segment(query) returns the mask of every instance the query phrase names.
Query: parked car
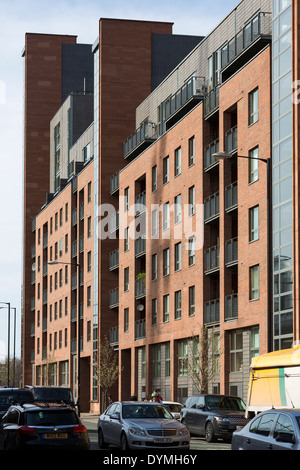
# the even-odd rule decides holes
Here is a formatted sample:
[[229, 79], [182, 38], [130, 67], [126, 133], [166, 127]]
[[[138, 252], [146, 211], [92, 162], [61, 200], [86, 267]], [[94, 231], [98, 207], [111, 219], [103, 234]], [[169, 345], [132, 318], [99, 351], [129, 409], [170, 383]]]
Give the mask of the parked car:
[[27, 389], [15, 388], [0, 388], [0, 420], [12, 404], [19, 403], [29, 403], [34, 401], [33, 395], [31, 391]]
[[231, 440], [232, 434], [235, 430], [246, 425], [249, 420], [245, 418], [245, 412], [246, 406], [241, 398], [233, 396], [203, 394], [205, 395], [196, 395], [188, 397], [185, 405], [181, 411], [181, 422], [186, 425], [190, 433], [200, 436], [204, 436], [208, 442], [212, 442], [219, 438], [226, 440]]
[[32, 393], [34, 397], [35, 401], [46, 403], [64, 403], [69, 405], [73, 408], [75, 408], [75, 404], [71, 388], [63, 386], [34, 386], [26, 385], [25, 388], [28, 388]]
[[114, 402], [100, 417], [98, 423], [98, 440], [99, 448], [104, 448], [111, 444], [119, 447], [123, 450], [130, 449], [153, 448], [189, 449], [190, 443], [190, 435], [186, 427], [173, 417], [172, 415], [164, 405], [156, 402], [126, 402]]
[[12, 405], [3, 417], [0, 423], [0, 448], [3, 450], [26, 449], [40, 449], [47, 448], [83, 450], [87, 450], [91, 447], [87, 431], [75, 411], [69, 405], [59, 404], [30, 403], [32, 404]]
[[164, 401], [163, 402], [163, 403], [168, 409], [171, 413], [174, 418], [180, 420], [180, 413], [183, 406], [182, 404], [178, 402]]
[[231, 446], [232, 450], [300, 450], [300, 409], [280, 410], [273, 409], [262, 412], [254, 418], [242, 429], [233, 433]]

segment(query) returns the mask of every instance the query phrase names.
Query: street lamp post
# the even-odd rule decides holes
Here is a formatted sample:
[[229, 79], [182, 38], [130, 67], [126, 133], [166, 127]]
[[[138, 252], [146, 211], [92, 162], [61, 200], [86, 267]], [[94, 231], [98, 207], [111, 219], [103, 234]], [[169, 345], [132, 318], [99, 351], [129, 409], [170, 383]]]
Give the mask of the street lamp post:
[[[2, 304], [4, 304], [8, 306], [8, 348], [7, 367], [7, 387], [11, 386], [10, 385], [10, 371], [9, 373], [10, 365], [10, 303], [6, 302], [0, 302]], [[3, 308], [2, 306], [1, 308]]]
[[80, 263], [72, 263], [56, 261], [50, 261], [49, 260], [48, 265], [52, 265], [61, 264], [75, 266], [77, 267], [77, 291], [78, 289], [77, 296], [77, 352], [77, 402], [78, 416], [80, 416], [80, 331], [80, 276]]
[[[271, 177], [270, 158], [263, 158], [247, 156], [240, 155], [236, 155], [237, 158], [244, 158], [250, 160], [258, 160], [264, 162], [267, 166], [267, 253], [268, 267], [267, 271], [268, 285], [268, 294], [267, 301], [268, 319], [267, 317], [268, 325], [268, 351], [270, 352], [272, 349], [272, 308], [271, 296], [269, 291], [272, 284], [272, 272], [271, 270], [272, 262], [271, 245], [272, 247], [271, 238]], [[232, 158], [233, 154], [225, 152], [218, 152], [211, 155], [215, 158], [219, 160], [224, 160]]]

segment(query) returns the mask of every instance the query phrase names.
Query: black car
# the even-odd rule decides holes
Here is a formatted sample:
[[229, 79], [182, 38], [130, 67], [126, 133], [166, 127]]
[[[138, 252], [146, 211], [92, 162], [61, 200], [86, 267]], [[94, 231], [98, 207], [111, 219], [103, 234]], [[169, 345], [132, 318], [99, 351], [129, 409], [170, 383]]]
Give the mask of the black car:
[[64, 403], [69, 405], [73, 408], [75, 408], [75, 405], [71, 388], [63, 386], [36, 386], [26, 385], [25, 387], [31, 391], [34, 397], [35, 401], [46, 403]]
[[249, 420], [245, 416], [245, 412], [246, 406], [242, 399], [234, 396], [218, 395], [207, 395], [195, 395], [188, 398], [185, 405], [181, 411], [181, 422], [183, 422], [192, 434], [205, 437], [208, 442], [212, 442], [218, 438], [231, 441], [232, 433], [237, 429], [241, 428], [246, 425]]
[[33, 395], [31, 391], [27, 389], [15, 388], [0, 388], [0, 420], [12, 404], [23, 403], [29, 403], [34, 401]]
[[12, 405], [4, 416], [0, 424], [0, 449], [4, 450], [25, 449], [42, 449], [50, 448], [66, 450], [70, 449], [79, 450], [87, 450], [91, 447], [87, 431], [85, 427], [81, 422], [74, 409], [67, 405], [61, 404], [30, 403], [32, 404]]

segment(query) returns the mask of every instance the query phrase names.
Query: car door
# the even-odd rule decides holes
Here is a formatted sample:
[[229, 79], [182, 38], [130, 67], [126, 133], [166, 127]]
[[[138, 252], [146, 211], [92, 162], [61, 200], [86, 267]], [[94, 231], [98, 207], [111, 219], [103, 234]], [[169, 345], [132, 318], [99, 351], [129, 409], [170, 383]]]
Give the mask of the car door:
[[195, 413], [195, 417], [194, 425], [195, 433], [202, 436], [205, 435], [205, 426], [207, 415], [207, 413], [205, 407], [205, 397], [201, 395], [198, 399], [196, 406]]
[[111, 440], [111, 428], [110, 423], [111, 419], [110, 418], [111, 414], [113, 414], [117, 404], [115, 403], [113, 403], [106, 411], [103, 416], [101, 426], [103, 434], [104, 441], [108, 444], [112, 443]]
[[183, 410], [184, 416], [184, 422], [187, 427], [192, 434], [194, 432], [195, 422], [195, 415], [196, 405], [198, 397], [196, 396], [191, 396], [193, 397], [189, 397]]
[[[294, 425], [291, 418], [286, 414], [280, 413], [276, 422], [273, 435], [273, 442], [269, 443], [272, 446], [272, 450], [292, 450], [296, 439], [296, 434], [295, 430]], [[284, 442], [285, 438], [295, 441], [293, 442]]]
[[11, 408], [4, 417], [2, 421], [1, 430], [1, 434], [2, 448], [7, 449], [11, 449], [15, 448], [16, 444], [16, 430], [18, 427], [19, 417], [19, 413], [17, 409]]
[[271, 413], [265, 413], [252, 424], [249, 429], [249, 433], [246, 439], [246, 450], [272, 450], [272, 446], [273, 438], [271, 432], [274, 426], [278, 413], [269, 412]]
[[107, 424], [108, 433], [109, 437], [109, 441], [114, 445], [120, 446], [120, 437], [122, 425], [120, 420], [121, 414], [121, 405], [120, 403], [116, 403], [116, 405], [113, 410], [109, 417]]

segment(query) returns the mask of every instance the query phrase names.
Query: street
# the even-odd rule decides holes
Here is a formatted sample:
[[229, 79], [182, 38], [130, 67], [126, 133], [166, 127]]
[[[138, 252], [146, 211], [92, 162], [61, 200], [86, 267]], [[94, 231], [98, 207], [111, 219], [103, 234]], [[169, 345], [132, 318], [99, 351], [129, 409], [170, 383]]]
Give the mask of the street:
[[[226, 443], [220, 440], [214, 443], [208, 443], [204, 438], [196, 437], [192, 437], [190, 446], [191, 450], [227, 450], [227, 451], [231, 449], [231, 443]], [[89, 417], [85, 415], [81, 417], [82, 422], [87, 428], [91, 444], [91, 450], [99, 450], [98, 444], [97, 427], [97, 419], [93, 417], [93, 418]]]

